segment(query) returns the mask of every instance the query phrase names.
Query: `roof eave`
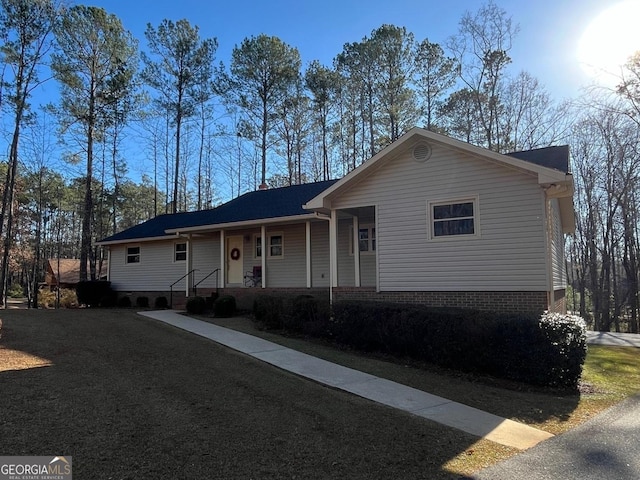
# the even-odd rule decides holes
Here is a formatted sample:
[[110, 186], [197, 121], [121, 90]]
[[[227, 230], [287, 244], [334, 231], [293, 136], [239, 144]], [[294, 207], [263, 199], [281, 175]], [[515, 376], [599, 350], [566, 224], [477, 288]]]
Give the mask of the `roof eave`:
[[295, 222], [295, 221], [310, 220], [317, 218], [313, 213], [306, 213], [298, 215], [251, 220], [236, 222], [221, 223], [179, 228], [165, 230], [168, 233], [172, 233], [179, 234], [223, 230], [233, 228], [241, 228]]
[[150, 241], [167, 240], [175, 240], [178, 235], [170, 235], [147, 237], [141, 237], [126, 239], [115, 240], [105, 241], [101, 241], [95, 242], [95, 245], [104, 246], [121, 244], [146, 242]]

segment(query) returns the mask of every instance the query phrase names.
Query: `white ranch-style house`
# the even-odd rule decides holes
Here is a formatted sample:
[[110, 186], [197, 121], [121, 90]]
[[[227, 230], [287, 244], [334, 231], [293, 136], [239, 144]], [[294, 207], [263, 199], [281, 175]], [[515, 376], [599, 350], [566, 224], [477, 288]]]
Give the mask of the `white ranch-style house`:
[[565, 145], [503, 155], [416, 127], [341, 179], [251, 192], [210, 210], [162, 215], [98, 242], [109, 249], [109, 279], [117, 292], [130, 295], [169, 296], [171, 290], [186, 295], [204, 295], [214, 290], [234, 295], [247, 306], [254, 295], [275, 292], [327, 294], [334, 300], [347, 299], [379, 300], [507, 311], [565, 311], [566, 277], [564, 255], [564, 235], [574, 233], [573, 179], [569, 169], [569, 150]]

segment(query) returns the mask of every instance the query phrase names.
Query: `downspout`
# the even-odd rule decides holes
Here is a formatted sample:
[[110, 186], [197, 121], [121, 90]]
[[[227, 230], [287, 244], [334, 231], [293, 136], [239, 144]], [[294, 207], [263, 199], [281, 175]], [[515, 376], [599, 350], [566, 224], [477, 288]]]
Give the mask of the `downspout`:
[[306, 246], [305, 250], [306, 256], [306, 276], [307, 288], [312, 288], [312, 269], [311, 252], [311, 222], [306, 220], [305, 225], [305, 236]]
[[185, 297], [189, 299], [191, 286], [193, 282], [192, 276], [190, 273], [192, 269], [192, 250], [191, 233], [186, 236], [187, 250], [186, 254], [187, 256], [186, 267], [185, 290]]
[[355, 214], [352, 219], [353, 223], [353, 243], [354, 265], [354, 283], [355, 287], [360, 287], [361, 285], [360, 255], [359, 242], [359, 219]]
[[261, 229], [261, 243], [262, 247], [261, 258], [261, 267], [262, 271], [261, 276], [261, 288], [266, 288], [266, 279], [267, 275], [266, 264], [266, 259], [268, 248], [269, 248], [266, 243], [266, 226], [262, 224]]

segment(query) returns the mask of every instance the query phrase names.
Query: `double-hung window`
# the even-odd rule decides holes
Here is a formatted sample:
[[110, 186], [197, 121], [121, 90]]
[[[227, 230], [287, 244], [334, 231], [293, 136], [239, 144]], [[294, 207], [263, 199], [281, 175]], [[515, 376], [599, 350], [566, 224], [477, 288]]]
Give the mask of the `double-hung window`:
[[[283, 234], [279, 233], [267, 234], [267, 253], [269, 258], [282, 258], [284, 255], [284, 239]], [[258, 259], [262, 257], [262, 238], [260, 235], [256, 235], [254, 245], [254, 258]]]
[[430, 238], [433, 239], [451, 237], [462, 237], [475, 236], [478, 234], [477, 221], [477, 198], [443, 202], [429, 202], [430, 229]]
[[376, 234], [375, 227], [367, 226], [358, 228], [358, 241], [359, 251], [362, 253], [371, 253], [375, 252], [376, 248]]
[[126, 248], [126, 264], [140, 263], [140, 247], [138, 246], [131, 246]]
[[283, 247], [284, 247], [283, 242], [283, 234], [275, 234], [269, 236], [269, 257], [283, 257], [283, 252], [284, 254]]
[[185, 242], [181, 242], [179, 243], [175, 243], [174, 246], [174, 261], [177, 262], [186, 261], [187, 257], [187, 243]]

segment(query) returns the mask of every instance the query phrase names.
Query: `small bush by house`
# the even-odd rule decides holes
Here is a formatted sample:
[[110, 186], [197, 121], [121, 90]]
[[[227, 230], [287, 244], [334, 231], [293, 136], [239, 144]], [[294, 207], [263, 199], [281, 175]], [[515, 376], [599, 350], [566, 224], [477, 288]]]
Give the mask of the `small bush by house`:
[[160, 309], [164, 309], [168, 308], [168, 301], [166, 297], [164, 296], [160, 296], [155, 298], [154, 303], [154, 307]]
[[268, 329], [280, 329], [284, 327], [283, 319], [284, 297], [265, 295], [260, 295], [255, 298], [253, 305], [253, 312], [255, 320]]
[[130, 308], [132, 305], [131, 298], [128, 296], [124, 296], [117, 299], [117, 306], [121, 308]]
[[149, 306], [149, 298], [145, 296], [140, 296], [136, 298], [136, 307], [141, 308], [148, 308]]
[[228, 295], [223, 295], [215, 300], [213, 305], [214, 309], [214, 316], [222, 318], [228, 318], [234, 316], [236, 311], [236, 300], [234, 296]]
[[186, 309], [188, 313], [193, 314], [202, 314], [205, 310], [206, 306], [206, 302], [204, 298], [200, 296], [196, 296], [188, 299], [186, 303]]

